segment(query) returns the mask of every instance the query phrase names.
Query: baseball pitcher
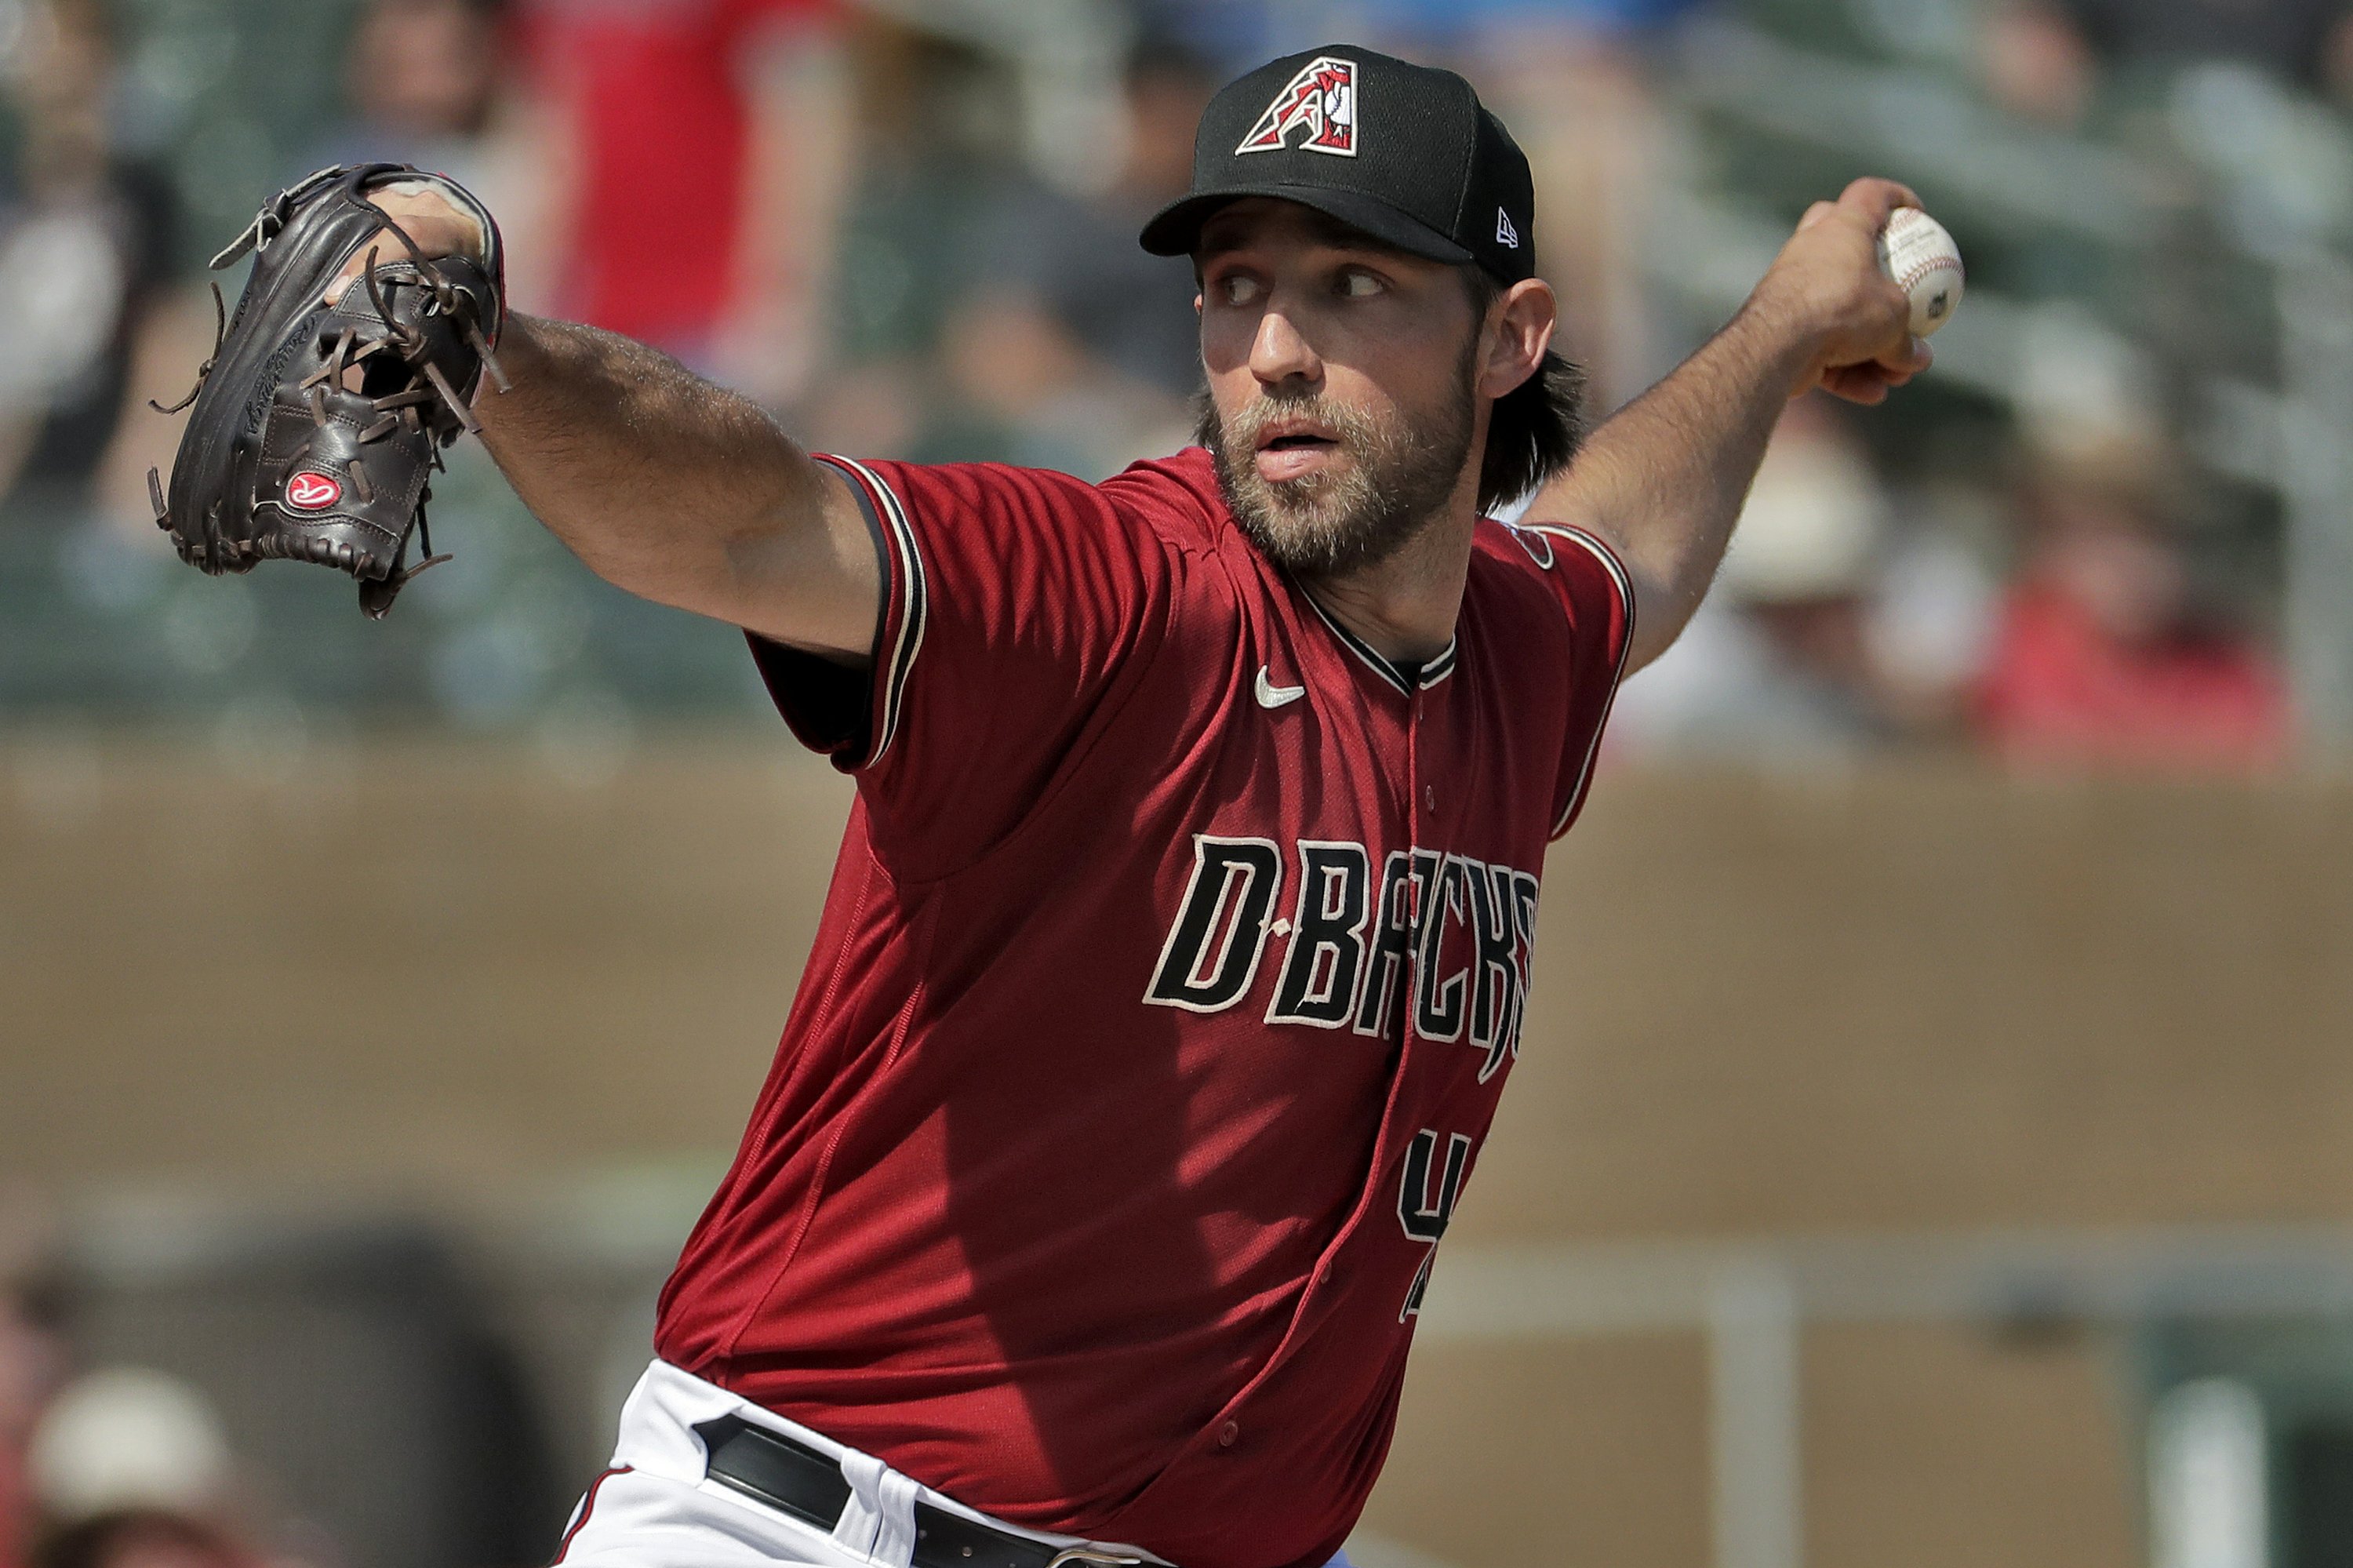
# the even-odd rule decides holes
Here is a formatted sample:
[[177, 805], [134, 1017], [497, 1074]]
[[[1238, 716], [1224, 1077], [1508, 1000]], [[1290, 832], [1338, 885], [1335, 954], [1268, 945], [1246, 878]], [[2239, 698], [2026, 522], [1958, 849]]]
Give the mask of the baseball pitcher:
[[[1555, 323], [1525, 156], [1462, 78], [1339, 44], [1270, 63], [1223, 90], [1200, 123], [1193, 189], [1145, 228], [1144, 247], [1196, 267], [1206, 388], [1198, 445], [1093, 485], [1054, 472], [805, 453], [759, 408], [619, 336], [501, 313], [491, 216], [446, 181], [384, 166], [330, 174], [278, 198], [246, 237], [260, 260], [206, 377], [160, 521], [210, 571], [297, 557], [350, 571], [374, 613], [390, 607], [437, 446], [472, 424], [536, 516], [616, 585], [742, 627], [786, 722], [859, 785], [818, 940], [741, 1149], [662, 1295], [654, 1360], [560, 1548], [572, 1568], [1049, 1568], [1075, 1563], [1322, 1568], [1338, 1554], [1381, 1467], [1424, 1288], [1519, 1048], [1546, 849], [1577, 817], [1617, 683], [1670, 644], [1703, 597], [1780, 408], [1809, 387], [1873, 404], [1928, 364], [1873, 248], [1906, 190], [1869, 179], [1810, 210], [1738, 314], [1686, 363], [1578, 444], [1577, 374], [1547, 348]], [[1534, 491], [1518, 525], [1487, 514]]]

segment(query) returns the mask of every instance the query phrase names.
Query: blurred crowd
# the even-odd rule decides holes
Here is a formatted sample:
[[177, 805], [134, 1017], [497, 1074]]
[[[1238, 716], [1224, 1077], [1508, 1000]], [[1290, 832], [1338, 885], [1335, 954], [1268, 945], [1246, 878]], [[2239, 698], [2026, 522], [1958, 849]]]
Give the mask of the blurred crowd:
[[[387, 1212], [174, 1219], [162, 1252], [141, 1242], [111, 1261], [87, 1213], [69, 1225], [49, 1204], [10, 1202], [0, 1190], [0, 1568], [522, 1568], [546, 1559], [577, 1487], [575, 1469], [605, 1453], [615, 1371], [641, 1371], [651, 1278], [633, 1264], [614, 1276], [567, 1265], [544, 1280], [506, 1279], [509, 1306], [543, 1293], [540, 1312], [511, 1322], [491, 1308], [492, 1290], [446, 1225]], [[563, 1394], [550, 1403], [524, 1369], [516, 1339], [562, 1365]], [[559, 1458], [553, 1429], [576, 1404], [594, 1409], [593, 1432], [565, 1432]], [[566, 1361], [565, 1323], [589, 1329], [587, 1356]], [[601, 1328], [613, 1303], [618, 1334]]]
[[[61, 581], [150, 556], [144, 473], [168, 462], [177, 426], [143, 407], [179, 397], [213, 330], [201, 260], [268, 188], [324, 164], [383, 157], [445, 169], [480, 190], [503, 220], [518, 308], [585, 319], [640, 337], [767, 404], [797, 436], [822, 449], [939, 461], [1000, 459], [1097, 476], [1187, 440], [1198, 376], [1188, 270], [1136, 249], [1139, 219], [1187, 183], [1193, 122], [1215, 85], [1247, 64], [1335, 31], [1466, 69], [1516, 131], [1539, 169], [1540, 254], [1565, 302], [1564, 338], [1608, 404], [1633, 396], [1721, 317], [1674, 298], [1674, 276], [1706, 259], [1659, 254], [1658, 190], [1739, 166], [1706, 143], [1755, 141], [1691, 103], [1683, 79], [1692, 37], [1734, 24], [1824, 51], [1907, 55], [2001, 123], [2075, 143], [2147, 151], [2130, 84], [2202, 71], [2200, 103], [2261, 102], [2307, 131], [2295, 154], [2323, 180], [2339, 104], [2353, 101], [2353, 7], [2337, 0], [1379, 0], [1316, 8], [1261, 0], [1055, 0], [960, 6], [801, 0], [0, 0], [0, 555], [59, 546]], [[1627, 688], [1612, 743], [1620, 754], [1820, 764], [1901, 747], [1977, 750], [2023, 769], [2125, 766], [2243, 773], [2279, 767], [2298, 746], [2297, 709], [2280, 657], [2281, 500], [2205, 461], [2174, 364], [2226, 359], [2276, 380], [2281, 355], [2191, 304], [2137, 344], [2154, 387], [2120, 398], [1929, 390], [1885, 417], [1801, 401], [1777, 437], [1716, 597], [1680, 648]], [[1978, 285], [2024, 299], [2067, 291], [2071, 252], [1956, 225]], [[492, 583], [438, 632], [455, 660], [512, 647], [482, 629], [526, 594]], [[2258, 223], [2192, 214], [2165, 238], [2193, 274], [2215, 243], [2236, 257]], [[227, 684], [252, 637], [198, 629], [160, 653], [212, 666]], [[619, 634], [581, 611], [582, 631], [529, 630], [539, 671]], [[1823, 170], [1893, 172], [1865, 127]], [[459, 478], [457, 504], [495, 511], [495, 484]], [[224, 101], [250, 111], [244, 142], [212, 130]], [[241, 38], [208, 59], [187, 16]], [[444, 693], [507, 689], [472, 678], [440, 680]], [[0, 618], [37, 616], [0, 588]]]
[[19, 1256], [0, 1258], [0, 1568], [258, 1568], [295, 1560], [266, 1553], [248, 1541], [249, 1525], [217, 1423], [193, 1390], [164, 1374], [124, 1369], [77, 1370], [67, 1340], [64, 1289]]

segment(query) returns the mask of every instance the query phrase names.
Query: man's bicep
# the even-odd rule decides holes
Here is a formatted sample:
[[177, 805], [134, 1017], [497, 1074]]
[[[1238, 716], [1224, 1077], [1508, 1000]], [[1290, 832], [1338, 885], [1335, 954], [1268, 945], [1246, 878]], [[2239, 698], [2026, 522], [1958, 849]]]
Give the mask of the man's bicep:
[[1544, 517], [1534, 512], [1522, 521], [1525, 527], [1580, 533], [1605, 546], [1612, 573], [1628, 601], [1632, 631], [1625, 646], [1622, 680], [1653, 662], [1671, 646], [1696, 607], [1696, 599], [1685, 605], [1675, 588], [1672, 575], [1660, 564], [1646, 559], [1640, 541], [1598, 519]]
[[1697, 608], [1697, 599], [1680, 593], [1670, 575], [1644, 562], [1639, 552], [1630, 551], [1623, 541], [1595, 532], [1610, 548], [1623, 575], [1625, 590], [1630, 603], [1631, 633], [1628, 641], [1620, 680], [1654, 662], [1671, 647]]
[[871, 659], [889, 573], [880, 522], [846, 476], [827, 462], [812, 461], [813, 485], [801, 517], [771, 529], [748, 533], [730, 541], [725, 551], [734, 612], [724, 617], [768, 641], [842, 663], [862, 665]]
[[1642, 613], [1633, 577], [1608, 536], [1592, 527], [1524, 521], [1512, 530], [1561, 618], [1556, 624], [1567, 635], [1556, 646], [1558, 667], [1546, 673], [1556, 680], [1564, 724], [1555, 792], [1554, 837], [1567, 831], [1586, 795], [1617, 688], [1630, 669]]

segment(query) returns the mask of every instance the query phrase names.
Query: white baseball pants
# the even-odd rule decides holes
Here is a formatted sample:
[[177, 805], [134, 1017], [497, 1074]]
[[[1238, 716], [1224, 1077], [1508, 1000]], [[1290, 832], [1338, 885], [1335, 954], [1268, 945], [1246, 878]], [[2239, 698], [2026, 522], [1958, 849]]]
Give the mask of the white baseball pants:
[[[1059, 1548], [1091, 1543], [1014, 1526], [972, 1510], [865, 1456], [657, 1359], [625, 1402], [612, 1466], [594, 1481], [572, 1517], [554, 1563], [562, 1568], [911, 1568], [916, 1501]], [[730, 1414], [784, 1435], [838, 1459], [853, 1494], [829, 1534], [705, 1476], [705, 1453], [694, 1425]], [[1160, 1562], [1139, 1549], [1106, 1544], [1103, 1550]], [[1348, 1568], [1343, 1556], [1331, 1568]]]

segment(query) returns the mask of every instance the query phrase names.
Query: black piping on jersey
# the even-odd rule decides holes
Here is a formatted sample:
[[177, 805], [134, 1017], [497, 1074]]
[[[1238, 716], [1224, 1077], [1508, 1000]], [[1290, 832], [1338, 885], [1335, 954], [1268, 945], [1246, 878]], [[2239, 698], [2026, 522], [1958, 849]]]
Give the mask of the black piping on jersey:
[[[1513, 525], [1532, 556], [1535, 555], [1528, 537], [1544, 541], [1550, 556], [1549, 539], [1556, 536], [1575, 542], [1594, 556], [1603, 566], [1618, 593], [1623, 608], [1625, 629], [1617, 665], [1577, 778], [1550, 833], [1556, 840], [1567, 831], [1588, 789], [1601, 737], [1632, 646], [1635, 629], [1636, 604], [1629, 576], [1609, 547], [1582, 529], [1559, 525], [1523, 524]], [[1549, 569], [1553, 564], [1548, 558], [1542, 563]]]
[[[896, 494], [872, 470], [854, 460], [835, 456], [820, 457], [852, 478], [865, 505], [882, 523], [897, 568], [895, 574], [901, 602], [900, 630], [886, 661], [877, 647], [877, 666], [881, 674], [881, 705], [874, 740], [863, 765], [871, 768], [881, 759], [896, 734], [906, 684], [924, 638], [928, 601], [927, 581], [917, 541], [904, 508]], [[883, 586], [886, 597], [894, 585], [887, 581]]]
[[1420, 667], [1418, 681], [1409, 680], [1404, 672], [1335, 618], [1303, 586], [1299, 593], [1338, 640], [1400, 694], [1410, 696], [1417, 687], [1426, 691], [1446, 678], [1456, 665], [1457, 641], [1451, 636], [1444, 649]]

